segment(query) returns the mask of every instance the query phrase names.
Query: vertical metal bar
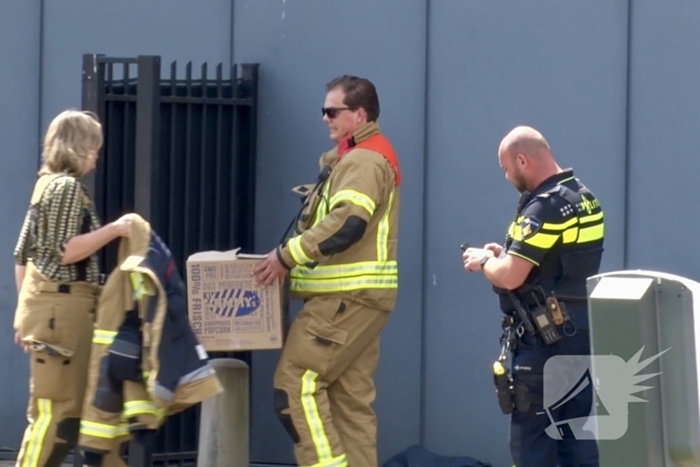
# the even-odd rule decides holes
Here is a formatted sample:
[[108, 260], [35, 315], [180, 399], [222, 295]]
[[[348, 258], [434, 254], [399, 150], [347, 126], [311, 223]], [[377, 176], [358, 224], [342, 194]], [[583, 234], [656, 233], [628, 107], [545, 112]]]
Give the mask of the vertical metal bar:
[[148, 442], [144, 443], [140, 443], [135, 441], [131, 441], [129, 445], [128, 467], [150, 467], [154, 464], [152, 460], [153, 454], [153, 448], [152, 444]]
[[[188, 424], [183, 422], [184, 417], [188, 416], [190, 411], [179, 412], [178, 417], [180, 421], [179, 426], [179, 434], [177, 450], [176, 452], [183, 453], [186, 451], [186, 436], [185, 432]], [[179, 466], [182, 467], [183, 461], [180, 457], [179, 462]]]
[[113, 95], [114, 93], [114, 67], [115, 63], [114, 62], [110, 62], [106, 64], [107, 68], [107, 89], [106, 93], [109, 95]]
[[[134, 178], [132, 156], [132, 149], [131, 145], [132, 139], [132, 131], [130, 118], [131, 104], [128, 100], [123, 102], [123, 126], [124, 130], [123, 143], [123, 158], [121, 170], [122, 185], [121, 194], [121, 209], [130, 211], [134, 208], [130, 204], [130, 198], [133, 192], [133, 187], [132, 178]], [[122, 80], [123, 94], [127, 97], [130, 93], [130, 85], [129, 81], [130, 75], [130, 64], [126, 61], [123, 65], [123, 75]]]
[[[82, 66], [82, 109], [88, 111], [92, 112], [97, 115], [100, 121], [104, 124], [104, 64], [100, 63], [100, 58], [105, 55], [84, 54]], [[103, 204], [103, 196], [98, 185], [97, 180], [101, 180], [101, 175], [103, 172], [103, 162], [101, 156], [98, 161], [97, 168], [94, 172], [84, 177], [84, 182], [94, 198], [98, 213], [102, 214]]]
[[[179, 200], [183, 191], [179, 176], [180, 170], [180, 154], [178, 141], [177, 137], [180, 133], [177, 125], [177, 113], [178, 105], [175, 101], [171, 103], [170, 136], [170, 152], [169, 157], [170, 161], [169, 194], [169, 236], [171, 247], [176, 255], [180, 255], [182, 242], [181, 229], [176, 221], [179, 220], [176, 214], [180, 212], [182, 205]], [[170, 71], [170, 95], [174, 97], [177, 95], [176, 81], [177, 75], [177, 62], [172, 61]]]
[[[115, 111], [119, 111], [121, 103], [113, 99], [114, 94], [113, 71], [114, 62], [105, 60], [104, 113], [103, 123], [105, 138], [103, 164], [103, 170], [100, 178], [96, 181], [97, 187], [103, 194], [103, 210], [102, 214], [104, 221], [111, 221], [120, 208], [120, 202], [122, 186], [121, 181], [121, 168], [124, 155], [123, 140], [123, 120], [115, 117]], [[116, 263], [117, 245], [111, 243], [102, 249], [103, 257], [102, 267], [107, 271], [111, 270]]]
[[[216, 178], [214, 186], [216, 191], [215, 198], [216, 213], [214, 225], [215, 235], [214, 237], [215, 249], [222, 249], [227, 248], [228, 239], [225, 227], [227, 224], [229, 213], [227, 198], [224, 193], [224, 189], [228, 184], [226, 180], [227, 176], [226, 161], [230, 161], [230, 157], [226, 157], [223, 151], [223, 106], [220, 101], [217, 106], [216, 127], [216, 146], [215, 153], [216, 161], [215, 168]], [[220, 63], [216, 69], [216, 96], [219, 100], [223, 98], [223, 64]]]
[[[123, 103], [111, 98], [115, 95], [114, 88], [114, 62], [105, 63], [106, 68], [105, 123], [107, 130], [107, 139], [105, 149], [105, 173], [110, 175], [101, 180], [104, 186], [105, 198], [105, 221], [113, 220], [114, 214], [120, 212], [122, 184], [121, 169], [124, 159], [124, 134], [123, 119], [116, 118]], [[110, 244], [106, 249], [110, 262], [105, 265], [111, 270], [112, 265], [111, 258], [116, 259], [116, 245]]]
[[207, 63], [203, 63], [201, 69], [202, 108], [201, 133], [200, 159], [201, 163], [200, 186], [200, 207], [199, 232], [198, 249], [210, 249], [213, 247], [209, 239], [212, 237], [211, 227], [212, 213], [212, 208], [209, 194], [214, 187], [210, 175], [214, 176], [210, 156], [207, 150], [207, 105], [205, 100], [207, 96]]
[[246, 179], [244, 184], [246, 204], [243, 225], [247, 226], [244, 239], [245, 247], [252, 252], [255, 248], [254, 242], [255, 234], [255, 208], [256, 174], [257, 134], [257, 114], [258, 92], [258, 74], [259, 68], [258, 64], [252, 64], [248, 63], [242, 65], [242, 82], [244, 95], [252, 100], [249, 108], [248, 117], [246, 123], [247, 131], [244, 136], [247, 142], [247, 150], [245, 154], [245, 174]]
[[[241, 195], [239, 188], [240, 170], [239, 131], [239, 106], [233, 103], [232, 108], [231, 155], [230, 186], [230, 208], [231, 216], [228, 227], [230, 231], [229, 240], [233, 247], [241, 247], [241, 237], [239, 234], [242, 220], [240, 214], [242, 208], [241, 205], [244, 200]], [[233, 64], [231, 68], [231, 73], [230, 77], [232, 93], [232, 98], [236, 98], [240, 96], [239, 87], [237, 78], [238, 74], [238, 69], [237, 64]]]
[[[134, 210], [147, 220], [153, 222], [154, 193], [158, 188], [157, 180], [159, 176], [157, 167], [159, 150], [160, 120], [160, 56], [139, 56], [137, 60], [138, 66], [135, 159]], [[154, 228], [161, 227], [154, 224]]]
[[[159, 150], [160, 112], [160, 56], [138, 56], [137, 61], [137, 78], [136, 121], [134, 173], [134, 210], [147, 220], [153, 223], [153, 218], [151, 208], [153, 204], [153, 190], [159, 188], [154, 183], [158, 175], [157, 158]], [[129, 467], [150, 467], [152, 463], [152, 446], [138, 443], [131, 441], [129, 449]]]
[[[193, 182], [192, 171], [193, 167], [192, 152], [192, 104], [188, 102], [187, 107], [185, 129], [186, 134], [185, 151], [185, 195], [184, 218], [184, 247], [183, 254], [187, 255], [190, 250], [192, 242], [192, 231], [191, 226], [194, 220], [191, 212], [192, 208], [193, 190], [192, 186]], [[186, 97], [192, 97], [192, 63], [188, 62], [186, 66]]]

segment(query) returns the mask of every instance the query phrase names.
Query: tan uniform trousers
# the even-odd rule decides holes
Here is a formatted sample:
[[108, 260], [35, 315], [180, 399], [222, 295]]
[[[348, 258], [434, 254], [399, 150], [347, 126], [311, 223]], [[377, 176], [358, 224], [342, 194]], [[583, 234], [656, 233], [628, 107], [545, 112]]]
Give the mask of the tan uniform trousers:
[[291, 327], [274, 377], [275, 399], [275, 410], [294, 443], [296, 461], [300, 467], [378, 467], [376, 443], [377, 421], [372, 405], [376, 395], [374, 377], [379, 360], [380, 332], [388, 321], [389, 313], [365, 307], [353, 302], [332, 297], [318, 297], [307, 301]]
[[[27, 415], [29, 423], [25, 431], [17, 461], [15, 467], [60, 467], [70, 451], [77, 444], [83, 400], [85, 393], [95, 311], [101, 287], [85, 282], [78, 282], [62, 284], [46, 280], [31, 262], [27, 266], [25, 277], [18, 302], [15, 323], [21, 339], [30, 346], [30, 394]], [[102, 467], [120, 467], [126, 466], [116, 452], [105, 458]]]

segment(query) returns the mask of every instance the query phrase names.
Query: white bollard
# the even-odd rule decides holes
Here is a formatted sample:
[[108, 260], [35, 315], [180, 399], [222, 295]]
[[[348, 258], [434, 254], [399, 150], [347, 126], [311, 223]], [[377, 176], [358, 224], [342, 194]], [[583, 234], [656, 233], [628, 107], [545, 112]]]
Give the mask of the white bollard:
[[197, 463], [197, 467], [249, 467], [249, 368], [247, 364], [240, 360], [229, 358], [215, 358], [210, 360], [224, 389], [221, 394], [202, 402], [201, 409]]

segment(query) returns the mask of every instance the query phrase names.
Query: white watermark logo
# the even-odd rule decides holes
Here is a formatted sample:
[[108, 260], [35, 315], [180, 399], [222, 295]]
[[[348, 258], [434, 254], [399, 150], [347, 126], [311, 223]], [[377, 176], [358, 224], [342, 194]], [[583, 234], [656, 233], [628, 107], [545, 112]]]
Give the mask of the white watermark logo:
[[[562, 439], [565, 427], [569, 428], [577, 440], [617, 440], [626, 433], [628, 426], [628, 403], [649, 401], [633, 395], [655, 387], [639, 384], [662, 373], [637, 374], [671, 348], [669, 348], [640, 362], [644, 346], [627, 362], [618, 356], [610, 355], [576, 356], [566, 355], [550, 357], [544, 367], [544, 386], [543, 403], [544, 411], [551, 422], [545, 431], [552, 439]], [[579, 413], [572, 413], [572, 408], [581, 409], [582, 403], [573, 399], [583, 391], [592, 392], [596, 415], [589, 414], [586, 407]]]

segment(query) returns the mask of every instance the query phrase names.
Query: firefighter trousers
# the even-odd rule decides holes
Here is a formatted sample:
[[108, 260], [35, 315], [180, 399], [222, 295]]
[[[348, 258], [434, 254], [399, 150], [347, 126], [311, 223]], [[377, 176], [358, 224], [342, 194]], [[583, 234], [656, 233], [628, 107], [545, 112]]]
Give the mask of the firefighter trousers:
[[[77, 443], [83, 402], [86, 385], [94, 316], [100, 292], [100, 286], [84, 282], [60, 283], [46, 280], [30, 262], [27, 267], [19, 298], [15, 318], [15, 326], [23, 342], [29, 346], [30, 370], [30, 393], [27, 413], [28, 425], [25, 431], [15, 467], [59, 467]], [[117, 455], [110, 457], [110, 465], [105, 463], [104, 467], [122, 466]]]
[[374, 378], [379, 359], [380, 333], [388, 321], [389, 312], [373, 309], [350, 301], [332, 297], [317, 297], [307, 301], [291, 326], [274, 378], [274, 401], [277, 414], [294, 443], [296, 461], [300, 467], [378, 467], [376, 443], [377, 421], [372, 405], [376, 395]]

